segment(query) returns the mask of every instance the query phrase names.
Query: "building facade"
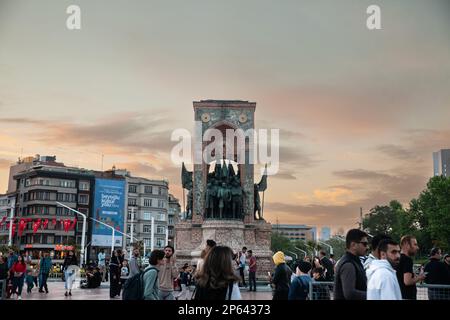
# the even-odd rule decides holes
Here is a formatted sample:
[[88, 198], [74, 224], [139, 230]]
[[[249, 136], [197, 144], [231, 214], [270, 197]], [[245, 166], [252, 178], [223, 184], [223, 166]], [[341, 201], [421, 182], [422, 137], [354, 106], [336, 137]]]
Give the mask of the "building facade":
[[315, 227], [308, 226], [304, 225], [284, 224], [276, 224], [272, 226], [273, 233], [274, 231], [288, 238], [292, 241], [300, 240], [307, 241], [315, 241]]
[[7, 245], [9, 240], [9, 230], [7, 226], [7, 222], [9, 218], [10, 214], [10, 198], [8, 195], [4, 194], [5, 195], [0, 195], [0, 245]]
[[[131, 235], [131, 229], [133, 226], [133, 236], [134, 240], [142, 240], [145, 244], [148, 253], [149, 249], [150, 251], [152, 238], [152, 228], [151, 221], [154, 217], [154, 248], [164, 248], [168, 241], [168, 223], [169, 201], [168, 182], [163, 180], [153, 180], [145, 178], [130, 176], [128, 172], [123, 172], [126, 180], [126, 201], [127, 213], [125, 223], [126, 233]], [[124, 237], [124, 248], [129, 248], [132, 242], [129, 237]]]
[[168, 244], [172, 246], [176, 246], [175, 245], [174, 239], [175, 233], [174, 229], [177, 222], [179, 221], [181, 212], [181, 207], [178, 199], [176, 198], [171, 194], [169, 194], [169, 200], [168, 221]]
[[442, 175], [446, 177], [450, 177], [450, 149], [442, 149], [436, 152], [433, 152], [433, 160], [434, 176], [440, 176]]
[[[81, 245], [82, 217], [76, 217], [75, 213], [56, 203], [58, 202], [90, 216], [92, 204], [95, 177], [92, 171], [76, 168], [66, 167], [62, 164], [55, 165], [46, 161], [41, 161], [13, 176], [16, 181], [16, 200], [15, 215], [18, 220], [25, 219], [27, 225], [20, 236], [17, 230], [13, 242], [22, 250], [27, 250], [35, 256], [41, 250], [50, 250], [55, 259], [62, 258], [64, 251]], [[72, 224], [70, 230], [64, 230], [64, 220], [70, 220]], [[86, 243], [90, 242], [90, 227], [87, 223], [87, 234]], [[33, 226], [36, 221], [41, 221], [41, 226], [33, 231]]]

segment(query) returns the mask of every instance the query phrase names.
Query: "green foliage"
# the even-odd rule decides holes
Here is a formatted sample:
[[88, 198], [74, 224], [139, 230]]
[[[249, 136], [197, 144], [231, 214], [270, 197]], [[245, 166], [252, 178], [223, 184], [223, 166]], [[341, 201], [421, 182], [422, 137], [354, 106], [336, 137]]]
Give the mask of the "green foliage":
[[430, 179], [425, 190], [420, 194], [418, 198], [411, 201], [411, 211], [415, 218], [417, 223], [417, 229], [422, 231], [424, 240], [432, 241], [427, 245], [441, 247], [445, 250], [450, 250], [450, 179], [443, 176], [437, 176]]
[[293, 247], [293, 245], [290, 240], [286, 237], [282, 235], [277, 232], [272, 232], [271, 241], [271, 249], [274, 253], [278, 251], [282, 251], [284, 252], [288, 250], [292, 251]]
[[[336, 260], [340, 259], [342, 257], [346, 250], [346, 246], [345, 241], [340, 240], [335, 238], [330, 238], [329, 240], [325, 241], [324, 242], [332, 246], [333, 248], [334, 255]], [[325, 249], [327, 248], [322, 248]]]
[[441, 176], [431, 178], [427, 184], [427, 188], [421, 193], [417, 199], [412, 199], [409, 205], [409, 209], [405, 210], [399, 202], [395, 200], [391, 201], [388, 206], [375, 206], [363, 220], [363, 228], [372, 235], [383, 233], [391, 236], [396, 240], [400, 240], [401, 236], [409, 234], [414, 235], [417, 239], [423, 255], [427, 254], [433, 246], [439, 246], [446, 250], [450, 250], [450, 178], [446, 178]]

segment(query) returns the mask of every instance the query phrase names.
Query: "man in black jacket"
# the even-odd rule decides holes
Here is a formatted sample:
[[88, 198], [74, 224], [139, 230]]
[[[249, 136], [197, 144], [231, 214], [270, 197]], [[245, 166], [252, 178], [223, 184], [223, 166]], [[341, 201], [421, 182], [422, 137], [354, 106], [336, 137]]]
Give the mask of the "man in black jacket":
[[363, 266], [359, 257], [366, 255], [368, 248], [367, 234], [359, 229], [350, 229], [346, 236], [346, 246], [347, 250], [343, 257], [339, 261], [336, 270], [334, 290], [334, 300], [366, 300], [367, 280]]
[[[426, 264], [424, 271], [426, 275], [425, 283], [429, 284], [440, 285], [450, 285], [450, 276], [447, 269], [446, 265], [441, 261], [442, 253], [440, 248], [432, 248], [430, 255], [430, 262]], [[429, 300], [440, 300], [447, 299], [449, 293], [448, 289], [436, 288], [429, 288], [428, 292]]]
[[322, 250], [321, 252], [320, 250], [320, 263], [326, 271], [325, 276], [325, 281], [333, 281], [334, 279], [334, 267], [332, 263], [326, 256], [326, 252]]

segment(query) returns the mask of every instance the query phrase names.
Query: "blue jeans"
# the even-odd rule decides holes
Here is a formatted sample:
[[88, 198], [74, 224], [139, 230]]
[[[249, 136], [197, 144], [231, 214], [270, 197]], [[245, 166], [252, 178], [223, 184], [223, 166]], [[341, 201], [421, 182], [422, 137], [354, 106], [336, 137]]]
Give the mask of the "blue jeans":
[[45, 288], [45, 291], [48, 292], [47, 281], [49, 274], [50, 273], [41, 273], [40, 276], [40, 282], [39, 291], [42, 291], [43, 288]]

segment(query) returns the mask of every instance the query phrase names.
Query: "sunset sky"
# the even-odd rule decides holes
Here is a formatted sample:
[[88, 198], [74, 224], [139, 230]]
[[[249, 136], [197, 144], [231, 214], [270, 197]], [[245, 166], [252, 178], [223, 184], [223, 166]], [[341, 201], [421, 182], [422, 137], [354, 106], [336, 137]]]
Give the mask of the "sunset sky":
[[[22, 155], [56, 155], [58, 160], [68, 165], [100, 170], [103, 152], [105, 169], [113, 167], [127, 168], [133, 175], [169, 179], [171, 192], [181, 200], [180, 167], [171, 163], [169, 153], [175, 143], [170, 141], [171, 132], [177, 128], [192, 129], [194, 122], [192, 101], [207, 99], [249, 100], [257, 103], [255, 116], [257, 128], [279, 128], [281, 143], [280, 173], [269, 178], [269, 187], [265, 194], [265, 217], [269, 222], [293, 223], [332, 227], [332, 231], [356, 226], [360, 206], [366, 212], [376, 204], [385, 204], [395, 198], [406, 204], [423, 190], [432, 172], [432, 152], [450, 146], [450, 2], [446, 0], [418, 1], [343, 0], [339, 1], [267, 1], [263, 0], [193, 1], [44, 1], [0, 0], [0, 192], [6, 191], [9, 165]], [[81, 30], [70, 31], [66, 27], [66, 9], [71, 3], [81, 6]], [[381, 6], [382, 30], [368, 31], [366, 9], [371, 3]]]

